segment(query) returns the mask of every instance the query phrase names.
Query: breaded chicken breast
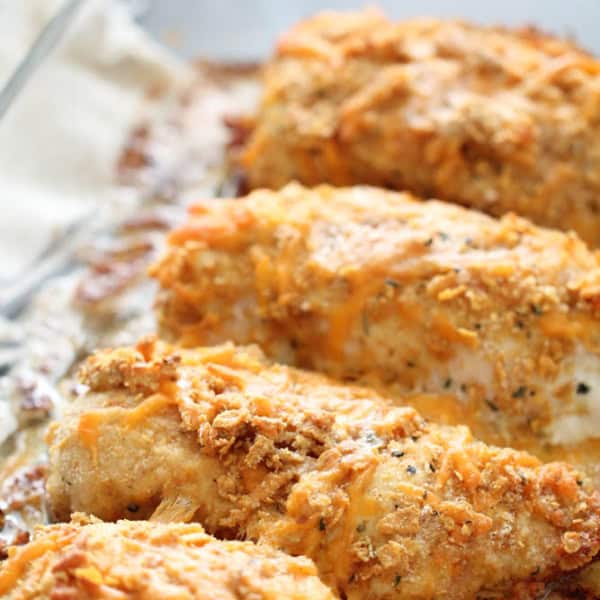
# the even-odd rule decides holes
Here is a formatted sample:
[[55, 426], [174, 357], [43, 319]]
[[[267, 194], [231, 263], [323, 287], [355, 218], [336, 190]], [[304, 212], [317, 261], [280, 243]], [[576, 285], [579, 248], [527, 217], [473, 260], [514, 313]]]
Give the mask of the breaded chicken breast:
[[327, 182], [338, 185], [369, 184], [410, 191], [470, 206], [497, 216], [513, 211], [543, 225], [574, 230], [591, 245], [600, 245], [600, 62], [573, 45], [530, 29], [510, 30], [447, 20], [419, 19], [393, 23], [374, 10], [355, 13], [323, 13], [304, 21], [282, 37], [264, 76], [264, 94], [242, 159], [250, 186], [277, 188], [295, 179], [310, 185]]
[[333, 594], [318, 578], [314, 564], [306, 558], [294, 558], [263, 545], [258, 546], [250, 542], [218, 541], [205, 533], [199, 524], [171, 524], [125, 521], [105, 523], [77, 514], [73, 523], [39, 527], [33, 540], [24, 546], [11, 549], [10, 557], [0, 568], [0, 595], [7, 600], [302, 600], [310, 599], [334, 600]]
[[542, 464], [528, 453], [488, 446], [473, 439], [467, 428], [430, 425], [411, 407], [397, 407], [367, 388], [344, 386], [319, 375], [267, 363], [258, 350], [227, 345], [197, 350], [175, 350], [146, 340], [135, 347], [100, 352], [88, 360], [81, 371], [81, 381], [89, 390], [76, 400], [63, 421], [54, 424], [49, 433], [50, 467], [47, 487], [54, 516], [64, 520], [73, 511], [87, 511], [106, 519], [150, 517], [158, 521], [199, 521], [214, 535], [264, 541], [293, 555], [305, 555], [315, 561], [322, 580], [348, 600], [502, 597], [535, 598], [549, 581], [590, 562], [600, 548], [600, 495], [583, 475], [563, 463]]
[[548, 444], [573, 444], [600, 437], [600, 260], [576, 236], [542, 229], [510, 214], [499, 220], [463, 208], [435, 201], [421, 202], [408, 195], [364, 187], [309, 189], [293, 184], [277, 192], [257, 191], [239, 200], [196, 204], [186, 224], [171, 234], [167, 253], [152, 271], [160, 283], [158, 315], [163, 334], [188, 346], [217, 343], [230, 339], [242, 344], [256, 342], [275, 360], [318, 370], [342, 379], [361, 379], [390, 387], [394, 393], [438, 393], [435, 403], [416, 394], [410, 401], [427, 415], [454, 423], [468, 423], [483, 440], [507, 445], [526, 444], [540, 452]]

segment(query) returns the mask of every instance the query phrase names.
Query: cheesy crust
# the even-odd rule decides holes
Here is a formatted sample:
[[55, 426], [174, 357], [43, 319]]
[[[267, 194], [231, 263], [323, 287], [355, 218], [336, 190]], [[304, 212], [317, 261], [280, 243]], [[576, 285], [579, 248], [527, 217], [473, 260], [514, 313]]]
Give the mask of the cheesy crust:
[[537, 452], [549, 445], [577, 444], [600, 437], [600, 277], [599, 258], [576, 235], [543, 229], [511, 214], [497, 220], [477, 212], [437, 201], [421, 202], [408, 194], [366, 187], [340, 188], [321, 186], [310, 189], [292, 183], [278, 192], [259, 190], [239, 200], [199, 203], [192, 207], [188, 223], [171, 234], [166, 255], [151, 269], [160, 284], [158, 316], [162, 334], [187, 346], [217, 343], [230, 339], [238, 343], [257, 343], [276, 361], [313, 369], [341, 378], [383, 386], [396, 395], [436, 393], [436, 402], [415, 396], [412, 402], [429, 417], [467, 424], [485, 441], [510, 445], [526, 444]]
[[70, 523], [38, 527], [33, 540], [24, 546], [11, 549], [9, 559], [0, 566], [0, 595], [7, 600], [277, 600], [299, 600], [303, 599], [334, 600], [334, 596], [318, 578], [314, 564], [308, 559], [291, 557], [264, 545], [258, 546], [249, 542], [219, 541], [206, 534], [199, 524], [171, 524], [125, 521], [107, 524], [80, 514]]
[[50, 470], [47, 488], [55, 517], [64, 519], [73, 511], [86, 511], [106, 519], [150, 517], [160, 522], [199, 521], [214, 535], [262, 541], [291, 554], [313, 558], [323, 581], [344, 598], [356, 600], [449, 598], [460, 599], [480, 597], [533, 598], [560, 575], [588, 564], [600, 548], [600, 495], [583, 475], [563, 463], [542, 464], [530, 454], [486, 445], [473, 439], [467, 428], [430, 425], [411, 407], [398, 407], [369, 389], [338, 384], [323, 376], [269, 363], [257, 349], [227, 345], [195, 350], [177, 350], [145, 340], [136, 348], [100, 352], [88, 360], [80, 375], [89, 389], [49, 432]]
[[274, 56], [265, 69], [263, 97], [242, 160], [250, 186], [278, 188], [294, 179], [309, 185], [328, 183], [337, 185], [368, 184], [404, 190], [473, 207], [497, 216], [513, 211], [543, 225], [576, 232], [594, 247], [600, 243], [600, 62], [571, 43], [542, 34], [532, 28], [511, 30], [448, 20], [424, 19], [391, 22], [376, 10], [353, 13], [324, 12], [299, 24], [281, 38]]

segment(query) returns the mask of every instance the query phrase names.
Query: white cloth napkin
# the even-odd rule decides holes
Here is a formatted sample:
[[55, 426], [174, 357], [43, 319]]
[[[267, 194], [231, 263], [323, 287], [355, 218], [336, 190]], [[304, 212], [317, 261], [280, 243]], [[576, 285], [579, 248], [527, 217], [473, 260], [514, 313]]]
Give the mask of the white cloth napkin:
[[[156, 85], [167, 85], [190, 75], [188, 69], [146, 35], [133, 20], [125, 5], [115, 0], [88, 0], [71, 25], [66, 37], [39, 69], [0, 123], [0, 284], [21, 272], [42, 251], [61, 228], [90, 211], [96, 202], [101, 202], [114, 192], [114, 168], [121, 147], [141, 108], [146, 90]], [[0, 84], [4, 83], [45, 23], [59, 8], [63, 0], [0, 0]]]

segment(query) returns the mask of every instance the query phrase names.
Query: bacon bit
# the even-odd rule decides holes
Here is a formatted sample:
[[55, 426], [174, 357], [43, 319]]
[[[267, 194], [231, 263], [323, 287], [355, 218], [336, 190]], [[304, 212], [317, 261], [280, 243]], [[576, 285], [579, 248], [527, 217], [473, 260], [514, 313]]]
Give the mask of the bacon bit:
[[147, 263], [146, 257], [130, 262], [123, 262], [106, 265], [104, 271], [93, 270], [89, 271], [83, 276], [78, 285], [75, 292], [75, 297], [76, 301], [82, 304], [93, 304], [104, 301], [116, 296], [120, 293], [124, 291], [133, 280], [144, 271]]
[[247, 141], [253, 130], [255, 125], [255, 120], [249, 116], [239, 115], [226, 115], [222, 118], [224, 124], [230, 132], [230, 138], [227, 144], [227, 148], [239, 148], [245, 146]]
[[132, 171], [136, 171], [140, 169], [148, 166], [153, 162], [147, 151], [150, 134], [150, 127], [146, 124], [142, 124], [134, 129], [131, 133], [127, 144], [117, 163], [117, 171], [120, 177], [124, 177]]
[[46, 419], [50, 414], [54, 406], [53, 392], [46, 382], [30, 374], [31, 375], [19, 377], [16, 383], [17, 392], [22, 396], [19, 405], [19, 416], [20, 420], [26, 423], [31, 423]]
[[22, 416], [24, 416], [28, 422], [44, 420], [50, 415], [54, 406], [52, 398], [47, 393], [30, 393], [22, 401], [19, 408]]
[[163, 210], [154, 209], [141, 212], [127, 219], [122, 223], [120, 228], [123, 232], [127, 233], [150, 230], [154, 231], [159, 230], [169, 230], [175, 225], [175, 219], [173, 215], [168, 214]]
[[97, 273], [107, 273], [111, 271], [115, 262], [130, 262], [147, 255], [155, 249], [155, 242], [149, 235], [143, 237], [137, 236], [135, 240], [129, 239], [130, 240], [115, 239], [106, 244], [97, 243], [84, 248], [80, 253], [80, 258], [88, 264]]
[[40, 507], [45, 491], [44, 487], [47, 470], [46, 465], [36, 465], [36, 466], [24, 469], [20, 471], [11, 478], [6, 480], [2, 487], [2, 491], [3, 509], [7, 511], [14, 511], [19, 510], [26, 506], [33, 506]]
[[12, 543], [13, 546], [18, 546], [23, 545], [29, 542], [31, 537], [29, 532], [24, 529], [19, 529], [15, 534]]

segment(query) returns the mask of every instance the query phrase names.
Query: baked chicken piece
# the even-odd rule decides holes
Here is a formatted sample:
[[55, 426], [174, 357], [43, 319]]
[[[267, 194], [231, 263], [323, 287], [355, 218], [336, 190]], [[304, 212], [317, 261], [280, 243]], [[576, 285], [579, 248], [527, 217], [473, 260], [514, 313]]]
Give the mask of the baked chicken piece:
[[306, 558], [294, 558], [263, 545], [258, 546], [250, 542], [218, 541], [206, 534], [200, 525], [120, 521], [115, 524], [102, 522], [76, 514], [73, 523], [40, 527], [33, 540], [25, 546], [12, 548], [9, 559], [0, 568], [0, 596], [8, 600], [303, 600], [309, 599], [334, 600], [333, 594], [318, 578], [314, 564]]
[[199, 521], [214, 535], [257, 540], [294, 555], [304, 555], [314, 560], [322, 580], [347, 600], [408, 599], [535, 598], [547, 582], [589, 563], [600, 549], [600, 495], [583, 475], [563, 463], [542, 464], [528, 453], [488, 446], [473, 439], [467, 428], [431, 425], [410, 407], [397, 407], [367, 388], [345, 386], [320, 375], [268, 363], [257, 348], [239, 348], [229, 345], [193, 350], [176, 350], [144, 339], [137, 347], [99, 352], [85, 363], [79, 376], [89, 390], [75, 401], [65, 418], [49, 430], [50, 464], [47, 488], [54, 516], [64, 520], [74, 511], [86, 511], [106, 519], [150, 517], [158, 522]]
[[171, 234], [167, 253], [151, 271], [159, 281], [158, 312], [162, 333], [186, 346], [211, 344], [229, 340], [242, 344], [257, 343], [276, 361], [310, 368], [344, 379], [361, 379], [388, 386], [394, 393], [427, 392], [438, 394], [434, 402], [416, 393], [410, 401], [427, 416], [470, 425], [478, 438], [504, 445], [522, 444], [538, 452], [548, 444], [573, 444], [600, 437], [600, 259], [575, 236], [539, 228], [511, 214], [497, 220], [477, 212], [435, 201], [419, 202], [409, 195], [365, 187], [307, 189], [293, 183], [278, 192], [260, 190], [242, 199], [194, 205], [188, 223]]
[[242, 160], [250, 186], [277, 188], [294, 179], [306, 184], [331, 183], [338, 185], [369, 184], [411, 191], [476, 208], [497, 216], [512, 210], [542, 225], [574, 230], [591, 245], [600, 245], [600, 62], [571, 43], [542, 34], [531, 28], [511, 30], [446, 20], [418, 19], [393, 23], [374, 10], [355, 13], [326, 12], [302, 22], [282, 37], [264, 76], [264, 92]]

